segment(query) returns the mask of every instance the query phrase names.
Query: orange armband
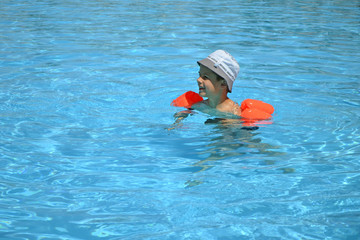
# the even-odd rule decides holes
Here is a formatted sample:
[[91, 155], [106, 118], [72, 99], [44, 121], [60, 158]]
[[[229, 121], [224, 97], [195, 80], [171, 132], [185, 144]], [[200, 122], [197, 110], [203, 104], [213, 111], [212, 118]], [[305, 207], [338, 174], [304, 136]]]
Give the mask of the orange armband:
[[203, 99], [199, 94], [192, 91], [189, 91], [185, 93], [176, 98], [176, 99], [172, 101], [171, 106], [180, 107], [191, 108], [192, 105], [198, 102], [203, 101]]
[[274, 107], [271, 105], [267, 103], [263, 102], [259, 100], [249, 99], [247, 99], [242, 102], [241, 107], [241, 117], [248, 119], [261, 120], [263, 120], [268, 119], [272, 117], [271, 115], [274, 111]]

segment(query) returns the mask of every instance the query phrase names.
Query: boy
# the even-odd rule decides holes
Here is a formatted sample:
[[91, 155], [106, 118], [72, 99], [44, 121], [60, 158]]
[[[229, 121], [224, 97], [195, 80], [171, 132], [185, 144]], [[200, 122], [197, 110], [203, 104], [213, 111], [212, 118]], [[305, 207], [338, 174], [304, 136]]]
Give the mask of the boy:
[[[221, 116], [229, 118], [237, 117], [241, 114], [240, 106], [232, 100], [228, 98], [227, 94], [232, 90], [233, 83], [239, 72], [240, 67], [236, 60], [227, 52], [223, 50], [217, 50], [209, 55], [207, 58], [197, 62], [200, 68], [199, 73], [199, 78], [196, 80], [199, 88], [199, 95], [202, 97], [207, 97], [207, 99], [196, 103], [190, 106], [185, 106], [188, 108], [193, 109], [207, 113], [211, 115]], [[185, 118], [192, 113], [191, 110], [177, 112], [174, 116], [176, 120], [172, 127], [167, 130], [174, 129]], [[184, 106], [175, 103], [173, 106]]]
[[222, 113], [236, 115], [240, 115], [241, 111], [239, 105], [233, 101], [227, 96], [228, 92], [231, 93], [233, 84], [239, 72], [240, 67], [236, 60], [227, 52], [223, 50], [217, 50], [209, 55], [207, 58], [197, 62], [200, 66], [199, 77], [197, 81], [199, 89], [199, 95], [202, 97], [207, 97], [207, 100], [202, 101], [193, 105], [192, 108], [204, 112], [217, 114]]
[[[229, 98], [228, 98], [227, 94], [232, 91], [233, 84], [239, 72], [240, 67], [236, 60], [227, 52], [223, 50], [217, 50], [209, 55], [208, 57], [198, 62], [200, 67], [199, 76], [197, 82], [199, 89], [199, 94], [190, 91], [180, 96], [172, 102], [171, 106], [184, 107], [201, 111], [212, 115], [225, 117], [225, 119], [237, 118], [241, 118], [249, 124], [261, 120], [270, 119], [274, 109], [272, 105], [258, 100], [251, 99], [247, 99], [242, 102], [240, 106]], [[178, 124], [192, 112], [188, 110], [189, 111], [182, 111], [174, 115], [176, 119], [174, 125]], [[202, 97], [207, 97], [207, 99], [203, 101]]]

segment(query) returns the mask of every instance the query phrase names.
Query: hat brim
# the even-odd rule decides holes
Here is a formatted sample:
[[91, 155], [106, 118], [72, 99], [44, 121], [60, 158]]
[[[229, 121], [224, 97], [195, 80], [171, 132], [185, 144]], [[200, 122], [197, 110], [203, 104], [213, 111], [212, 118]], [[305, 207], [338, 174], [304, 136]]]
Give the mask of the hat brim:
[[200, 61], [198, 61], [196, 62], [200, 65], [202, 65], [208, 68], [214, 72], [218, 75], [226, 80], [229, 92], [231, 93], [233, 82], [231, 80], [220, 67], [214, 67], [214, 62], [213, 62], [207, 58], [204, 59]]

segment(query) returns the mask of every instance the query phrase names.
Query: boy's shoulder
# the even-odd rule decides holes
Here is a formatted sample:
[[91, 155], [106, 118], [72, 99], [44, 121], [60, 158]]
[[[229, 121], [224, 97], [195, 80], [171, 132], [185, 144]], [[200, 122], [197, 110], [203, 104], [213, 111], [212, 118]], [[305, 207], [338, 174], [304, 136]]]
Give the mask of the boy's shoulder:
[[221, 104], [217, 106], [217, 110], [221, 112], [234, 114], [235, 115], [239, 115], [241, 113], [241, 109], [239, 104], [230, 99], [228, 99], [222, 103]]

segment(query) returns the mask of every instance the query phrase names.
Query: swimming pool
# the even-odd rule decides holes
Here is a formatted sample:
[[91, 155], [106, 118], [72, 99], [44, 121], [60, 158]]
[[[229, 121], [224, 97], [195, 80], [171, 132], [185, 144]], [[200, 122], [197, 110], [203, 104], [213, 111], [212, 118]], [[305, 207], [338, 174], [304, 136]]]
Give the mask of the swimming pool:
[[[162, 1], [68, 1], [5, 1], [0, 2], [1, 67], [0, 72], [0, 239], [294, 239], [359, 239], [360, 233], [360, 138], [359, 133], [360, 119], [360, 12], [359, 1], [250, 1]], [[237, 59], [241, 68], [230, 97], [239, 102], [247, 98], [259, 99], [271, 103], [276, 109], [272, 124], [245, 131], [240, 123], [224, 124], [211, 121], [214, 117], [199, 112], [185, 119], [180, 127], [168, 131], [174, 120], [173, 115], [180, 110], [170, 106], [170, 101], [187, 90], [197, 91], [196, 81], [198, 69], [196, 62], [217, 49], [226, 49]]]

